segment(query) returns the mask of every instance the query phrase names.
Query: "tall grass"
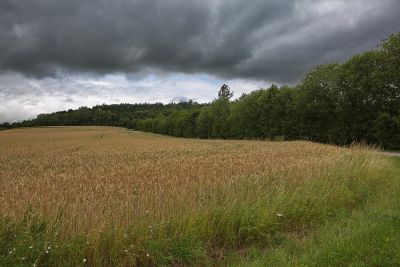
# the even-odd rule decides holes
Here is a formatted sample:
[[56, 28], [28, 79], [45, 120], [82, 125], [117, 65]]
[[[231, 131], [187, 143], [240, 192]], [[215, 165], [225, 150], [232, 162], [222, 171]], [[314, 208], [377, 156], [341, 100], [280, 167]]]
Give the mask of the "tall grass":
[[[304, 142], [285, 142], [185, 140], [131, 132], [115, 128], [71, 128], [23, 129], [0, 133], [0, 146], [3, 152], [0, 158], [0, 197], [2, 201], [0, 231], [0, 265], [62, 265], [66, 266], [89, 265], [94, 266], [199, 265], [211, 264], [224, 256], [225, 251], [231, 249], [240, 250], [248, 246], [273, 247], [282, 242], [284, 234], [304, 235], [332, 218], [348, 213], [366, 203], [385, 185], [385, 173], [390, 167], [390, 161], [364, 147], [341, 148]], [[96, 138], [100, 132], [104, 138]]]
[[364, 204], [348, 212], [330, 219], [328, 223], [319, 226], [302, 238], [286, 235], [281, 244], [265, 250], [255, 247], [249, 247], [240, 256], [233, 250], [219, 264], [234, 266], [359, 266], [399, 266], [400, 260], [400, 245], [398, 241], [400, 237], [400, 204], [398, 200], [400, 193], [400, 159], [392, 159], [392, 165], [388, 172], [383, 174], [379, 190], [374, 196], [368, 197]]

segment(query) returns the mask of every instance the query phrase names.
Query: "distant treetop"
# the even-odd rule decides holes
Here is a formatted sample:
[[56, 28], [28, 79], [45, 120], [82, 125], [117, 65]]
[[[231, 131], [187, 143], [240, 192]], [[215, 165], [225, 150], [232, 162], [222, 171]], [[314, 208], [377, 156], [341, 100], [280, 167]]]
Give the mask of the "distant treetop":
[[230, 99], [233, 97], [233, 92], [230, 91], [230, 87], [226, 84], [223, 84], [220, 89], [218, 93], [218, 97], [219, 99], [224, 98], [229, 100]]

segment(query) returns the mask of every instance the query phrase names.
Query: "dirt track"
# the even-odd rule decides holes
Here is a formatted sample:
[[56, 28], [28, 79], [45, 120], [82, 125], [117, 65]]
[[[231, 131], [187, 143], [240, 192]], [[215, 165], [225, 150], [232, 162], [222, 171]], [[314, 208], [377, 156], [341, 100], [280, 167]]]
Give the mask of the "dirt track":
[[391, 156], [400, 157], [400, 152], [379, 152], [383, 155]]

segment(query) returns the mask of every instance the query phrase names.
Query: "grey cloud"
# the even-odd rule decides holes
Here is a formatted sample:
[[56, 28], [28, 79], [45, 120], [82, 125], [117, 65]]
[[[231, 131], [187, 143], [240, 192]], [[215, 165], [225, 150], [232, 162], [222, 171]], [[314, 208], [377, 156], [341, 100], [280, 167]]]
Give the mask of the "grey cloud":
[[308, 0], [292, 1], [252, 0], [122, 0], [118, 1], [104, 0], [36, 0], [26, 1], [4, 0], [0, 2], [0, 71], [17, 71], [27, 76], [42, 77], [54, 76], [62, 72], [104, 74], [117, 72], [128, 73], [138, 73], [151, 69], [163, 72], [208, 73], [230, 78], [235, 77], [258, 79], [286, 83], [296, 81], [313, 65], [331, 61], [342, 61], [354, 53], [375, 47], [379, 40], [400, 29], [400, 1], [394, 0], [330, 0], [320, 1]]
[[178, 97], [173, 97], [171, 100], [171, 102], [178, 103], [182, 102], [186, 102], [190, 100], [190, 98], [183, 96], [176, 96]]

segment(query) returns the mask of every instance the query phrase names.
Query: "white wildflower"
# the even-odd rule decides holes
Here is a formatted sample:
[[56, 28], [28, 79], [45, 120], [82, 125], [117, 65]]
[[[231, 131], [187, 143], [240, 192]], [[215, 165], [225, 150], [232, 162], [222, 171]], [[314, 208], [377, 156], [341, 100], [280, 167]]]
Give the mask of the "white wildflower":
[[282, 217], [284, 215], [280, 213], [277, 213], [278, 218], [279, 217]]

